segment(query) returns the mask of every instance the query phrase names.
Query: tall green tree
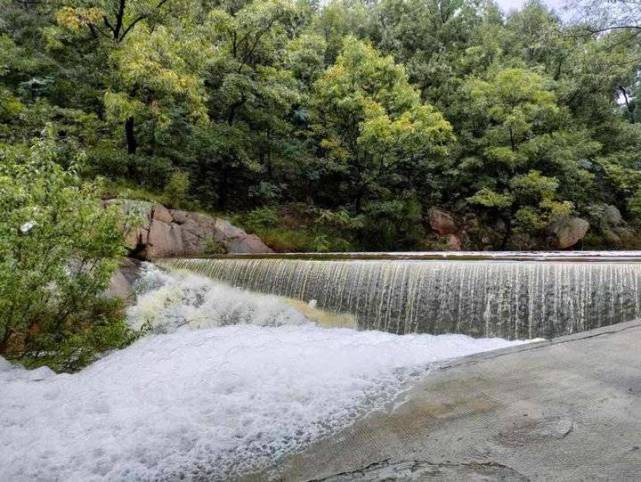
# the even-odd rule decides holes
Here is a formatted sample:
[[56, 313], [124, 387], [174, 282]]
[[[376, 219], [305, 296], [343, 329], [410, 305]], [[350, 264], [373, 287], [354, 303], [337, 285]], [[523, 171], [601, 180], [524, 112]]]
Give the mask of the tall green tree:
[[287, 68], [287, 52], [303, 21], [306, 13], [289, 0], [270, 0], [262, 2], [249, 2], [237, 10], [229, 11], [219, 8], [210, 11], [206, 25], [208, 38], [216, 47], [216, 55], [210, 56], [205, 75], [205, 84], [208, 96], [207, 105], [210, 122], [209, 137], [203, 144], [195, 165], [196, 176], [206, 175], [210, 180], [209, 195], [216, 199], [218, 209], [228, 209], [230, 197], [234, 196], [246, 201], [248, 192], [256, 197], [271, 198], [279, 188], [276, 182], [278, 166], [288, 155], [288, 139], [291, 135], [290, 117], [294, 106], [300, 101], [299, 88], [292, 71]]
[[593, 156], [598, 152], [600, 145], [590, 140], [588, 132], [570, 130], [567, 112], [559, 106], [549, 81], [537, 74], [521, 69], [498, 70], [486, 80], [470, 79], [466, 85], [465, 109], [469, 116], [465, 122], [462, 135], [467, 141], [463, 148], [467, 151], [458, 168], [462, 181], [476, 191], [468, 200], [472, 204], [489, 209], [492, 215], [500, 217], [506, 226], [502, 247], [507, 247], [513, 228], [519, 228], [522, 232], [535, 234], [556, 218], [570, 214], [578, 202], [588, 202], [594, 176], [582, 166], [581, 160]]
[[396, 64], [390, 56], [381, 56], [370, 44], [348, 37], [336, 62], [316, 83], [314, 89], [311, 132], [318, 139], [319, 167], [322, 176], [333, 180], [337, 189], [332, 193], [351, 204], [355, 212], [361, 212], [366, 202], [414, 188], [427, 188], [431, 175], [440, 169], [446, 159], [449, 144], [453, 139], [451, 126], [435, 108], [421, 102], [418, 91], [410, 85], [404, 68]]

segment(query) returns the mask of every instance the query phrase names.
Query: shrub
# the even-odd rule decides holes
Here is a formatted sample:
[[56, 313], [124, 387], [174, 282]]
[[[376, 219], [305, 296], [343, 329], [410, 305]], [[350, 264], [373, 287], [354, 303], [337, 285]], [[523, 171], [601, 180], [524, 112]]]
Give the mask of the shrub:
[[[45, 365], [58, 372], [71, 372], [79, 370], [93, 361], [102, 353], [114, 349], [124, 348], [138, 338], [140, 334], [130, 329], [124, 318], [122, 301], [118, 299], [99, 299], [87, 310], [69, 318], [60, 331], [53, 333], [48, 331], [33, 334], [29, 343], [30, 348], [20, 356], [19, 361], [30, 369]], [[10, 353], [9, 358], [16, 355]]]
[[224, 244], [213, 237], [209, 237], [205, 242], [204, 249], [204, 254], [212, 255], [225, 254], [228, 252]]
[[248, 213], [245, 218], [243, 224], [251, 232], [259, 232], [267, 228], [272, 228], [278, 226], [280, 223], [280, 217], [278, 212], [274, 208], [268, 207], [260, 207], [262, 208], [257, 208]]
[[319, 209], [303, 204], [291, 204], [280, 208], [268, 207], [258, 208], [235, 220], [248, 231], [256, 234], [269, 246], [277, 252], [313, 252], [348, 251], [353, 249], [352, 239], [357, 229], [363, 226], [361, 217], [353, 217], [345, 210], [334, 211]]
[[302, 252], [313, 251], [314, 238], [308, 232], [303, 229], [272, 228], [258, 231], [258, 234], [264, 242], [276, 252]]
[[628, 208], [633, 217], [632, 219], [635, 224], [641, 224], [641, 188], [635, 192], [628, 202]]
[[190, 183], [188, 173], [181, 171], [175, 171], [170, 177], [164, 189], [165, 200], [167, 205], [173, 208], [183, 208], [188, 198]]
[[361, 234], [363, 246], [369, 249], [380, 249], [391, 250], [408, 249], [418, 245], [422, 242], [426, 235], [422, 222], [422, 212], [420, 204], [417, 200], [411, 198], [407, 199], [368, 203], [365, 208], [365, 220]]
[[[78, 340], [94, 339], [100, 333], [113, 328], [114, 316], [91, 318], [96, 315], [95, 307], [101, 305], [100, 298], [123, 251], [121, 235], [117, 229], [118, 213], [116, 209], [103, 209], [100, 205], [95, 184], [82, 183], [74, 167], [63, 169], [58, 162], [56, 144], [46, 138], [35, 142], [31, 149], [5, 148], [0, 154], [0, 276], [0, 354], [16, 358], [46, 350], [50, 352], [57, 343], [61, 346], [73, 339]], [[110, 344], [93, 343], [94, 351]]]

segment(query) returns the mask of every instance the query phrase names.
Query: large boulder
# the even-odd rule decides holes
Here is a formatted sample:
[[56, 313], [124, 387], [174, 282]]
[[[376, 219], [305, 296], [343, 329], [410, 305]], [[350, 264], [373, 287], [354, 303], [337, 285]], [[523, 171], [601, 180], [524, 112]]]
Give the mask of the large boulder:
[[216, 232], [216, 237], [219, 241], [223, 241], [227, 239], [238, 239], [246, 237], [248, 235], [243, 230], [233, 225], [227, 221], [219, 218], [215, 220], [214, 228]]
[[229, 252], [247, 254], [264, 254], [273, 252], [270, 248], [266, 246], [260, 238], [254, 234], [250, 234], [243, 237], [231, 238], [227, 240], [225, 244]]
[[158, 221], [166, 223], [172, 223], [174, 220], [170, 211], [164, 206], [159, 204], [154, 204], [152, 212], [152, 219]]
[[121, 262], [119, 267], [113, 274], [110, 280], [109, 286], [105, 292], [105, 296], [112, 298], [119, 298], [128, 303], [133, 302], [135, 298], [134, 285], [140, 275], [140, 262], [130, 258], [124, 258]]
[[563, 249], [569, 248], [575, 245], [584, 238], [591, 225], [584, 219], [576, 217], [565, 217], [556, 221], [549, 226], [549, 231], [554, 235], [556, 247]]
[[122, 225], [125, 238], [125, 244], [131, 256], [147, 259], [165, 257], [198, 255], [220, 253], [233, 253], [256, 254], [273, 252], [255, 235], [251, 235], [223, 219], [196, 212], [168, 209], [161, 204], [123, 199], [112, 199], [104, 202], [105, 206], [117, 204], [124, 214]]
[[454, 234], [449, 234], [451, 235], [447, 235], [447, 248], [452, 251], [461, 251], [462, 249], [462, 242], [459, 236], [458, 236]]
[[433, 231], [442, 236], [447, 235], [456, 234], [459, 230], [458, 226], [454, 219], [453, 215], [446, 211], [436, 208], [430, 208], [428, 212], [429, 220], [430, 225]]
[[171, 210], [175, 223], [180, 226], [182, 233], [183, 255], [197, 255], [206, 253], [212, 250], [217, 251], [221, 250], [228, 253], [247, 254], [253, 254], [272, 253], [271, 249], [267, 246], [255, 235], [248, 234], [243, 230], [233, 225], [229, 221], [219, 218], [215, 218], [199, 213], [176, 210]]
[[609, 226], [620, 226], [623, 222], [623, 218], [620, 211], [616, 206], [612, 205], [606, 205], [604, 212], [605, 218]]
[[168, 223], [154, 219], [151, 223], [145, 253], [146, 257], [151, 258], [156, 258], [176, 256], [180, 256], [186, 254], [183, 246], [181, 226], [173, 223]]

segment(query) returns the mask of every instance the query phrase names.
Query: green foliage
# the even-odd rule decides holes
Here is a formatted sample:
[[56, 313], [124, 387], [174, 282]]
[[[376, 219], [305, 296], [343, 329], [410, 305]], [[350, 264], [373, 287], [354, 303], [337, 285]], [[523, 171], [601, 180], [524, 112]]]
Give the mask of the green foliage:
[[[616, 205], [628, 222], [639, 220], [638, 187], [641, 180], [641, 126], [639, 114], [639, 48], [635, 29], [619, 28], [596, 35], [585, 31], [590, 22], [599, 24], [584, 2], [587, 24], [564, 23], [540, 1], [526, 2], [522, 9], [505, 16], [494, 3], [475, 0], [334, 0], [330, 1], [256, 0], [203, 2], [134, 0], [74, 0], [33, 4], [2, 0], [0, 18], [0, 148], [20, 149], [47, 127], [57, 141], [58, 162], [66, 168], [77, 151], [87, 152], [80, 176], [108, 176], [110, 189], [135, 197], [197, 209], [251, 213], [240, 216], [250, 229], [270, 237], [279, 249], [307, 250], [417, 248], [425, 247], [422, 213], [436, 205], [484, 223], [491, 232], [498, 217], [506, 232], [491, 238], [491, 248], [509, 247], [512, 234], [544, 247], [546, 224], [568, 213], [590, 218], [594, 203]], [[293, 226], [281, 213], [301, 203], [306, 204]]]
[[638, 224], [641, 223], [641, 189], [638, 189], [631, 197], [628, 202], [628, 208], [633, 216], [634, 216], [633, 221]]
[[553, 90], [554, 83], [537, 73], [521, 68], [489, 70], [487, 80], [472, 78], [462, 88], [469, 106], [469, 116], [462, 120], [462, 136], [466, 141], [464, 145], [470, 156], [459, 167], [461, 175], [478, 189], [468, 200], [471, 204], [489, 209], [507, 223], [508, 237], [514, 228], [521, 234], [537, 235], [554, 219], [571, 213], [575, 206], [588, 201], [587, 193], [592, 189], [594, 175], [581, 165], [582, 160], [599, 152], [600, 144], [590, 140], [585, 131], [570, 132], [569, 114], [559, 103]]
[[253, 232], [257, 232], [265, 229], [277, 227], [279, 224], [280, 218], [278, 212], [273, 207], [264, 207], [255, 209], [250, 212], [244, 217], [243, 222], [244, 226], [249, 230]]
[[[36, 368], [42, 366], [47, 366], [57, 372], [73, 372], [85, 367], [106, 352], [116, 349], [122, 349], [137, 339], [141, 334], [131, 330], [126, 323], [121, 300], [99, 299], [85, 312], [81, 313], [81, 317], [72, 317], [59, 333], [39, 332], [33, 334], [29, 343], [30, 348], [19, 356], [17, 360], [28, 368]], [[10, 358], [16, 358], [17, 353], [9, 354]]]
[[[318, 247], [316, 243], [318, 237], [300, 227], [294, 229], [286, 228], [273, 228], [257, 231], [257, 233], [265, 243], [277, 252], [313, 252]], [[325, 247], [327, 240], [325, 237], [319, 238]], [[332, 251], [330, 248], [323, 251]]]
[[164, 193], [165, 203], [172, 208], [183, 208], [188, 199], [189, 189], [190, 185], [189, 174], [178, 170], [171, 175], [164, 189]]
[[236, 221], [248, 231], [258, 234], [264, 242], [277, 252], [313, 252], [348, 251], [354, 249], [354, 242], [363, 226], [362, 217], [354, 217], [345, 210], [333, 211], [322, 209], [317, 209], [300, 204], [277, 207], [258, 208], [239, 217]]
[[208, 255], [215, 255], [226, 254], [227, 251], [224, 245], [213, 237], [206, 240], [204, 249], [204, 253]]
[[374, 200], [389, 189], [410, 189], [440, 167], [448, 152], [448, 145], [453, 139], [451, 126], [434, 107], [420, 103], [419, 93], [409, 84], [404, 67], [395, 64], [391, 56], [381, 56], [372, 46], [353, 38], [347, 38], [337, 60], [314, 85], [312, 133], [318, 140], [321, 149], [324, 175], [340, 179], [339, 187], [343, 192], [333, 192], [334, 196], [341, 195], [345, 203], [352, 201], [354, 210], [360, 213], [365, 201]]
[[426, 235], [422, 221], [423, 216], [420, 204], [416, 199], [406, 199], [371, 203], [366, 206], [364, 228], [361, 235], [361, 244], [369, 249], [382, 250], [403, 250], [419, 245]]
[[116, 198], [129, 199], [133, 200], [146, 201], [153, 203], [162, 204], [166, 202], [165, 195], [163, 192], [150, 191], [139, 186], [131, 182], [121, 180], [117, 181], [109, 181], [105, 182], [100, 185], [100, 197], [107, 199]]
[[468, 198], [469, 202], [490, 208], [509, 208], [513, 203], [513, 197], [509, 194], [503, 194], [497, 193], [486, 187], [484, 187], [473, 196]]
[[[35, 142], [32, 147], [18, 146], [2, 149], [0, 167], [0, 209], [3, 215], [0, 221], [0, 353], [18, 356], [46, 349], [39, 341], [46, 339], [79, 346], [76, 340], [91, 339], [93, 348], [101, 348], [96, 338], [100, 329], [90, 317], [122, 253], [122, 239], [117, 227], [118, 215], [115, 210], [102, 208], [97, 197], [97, 186], [82, 181], [77, 174], [73, 162], [67, 170], [60, 165], [60, 147], [46, 137]], [[86, 360], [89, 353], [79, 358]]]

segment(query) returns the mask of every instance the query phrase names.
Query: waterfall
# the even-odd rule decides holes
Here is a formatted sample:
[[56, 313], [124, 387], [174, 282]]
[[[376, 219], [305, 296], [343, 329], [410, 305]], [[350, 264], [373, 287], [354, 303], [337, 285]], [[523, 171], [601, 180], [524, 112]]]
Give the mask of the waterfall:
[[483, 260], [482, 255], [454, 260], [428, 259], [407, 255], [360, 259], [353, 257], [341, 259], [325, 259], [318, 255], [311, 259], [272, 256], [258, 257], [171, 259], [160, 262], [166, 267], [190, 270], [250, 290], [278, 295], [315, 303], [318, 308], [334, 312], [352, 314], [360, 329], [374, 329], [398, 334], [415, 333], [445, 334], [456, 333], [479, 337], [499, 337], [508, 339], [551, 338], [637, 318], [641, 312], [641, 259], [626, 257], [624, 263], [611, 255], [604, 258], [577, 254], [538, 255], [493, 256]]

